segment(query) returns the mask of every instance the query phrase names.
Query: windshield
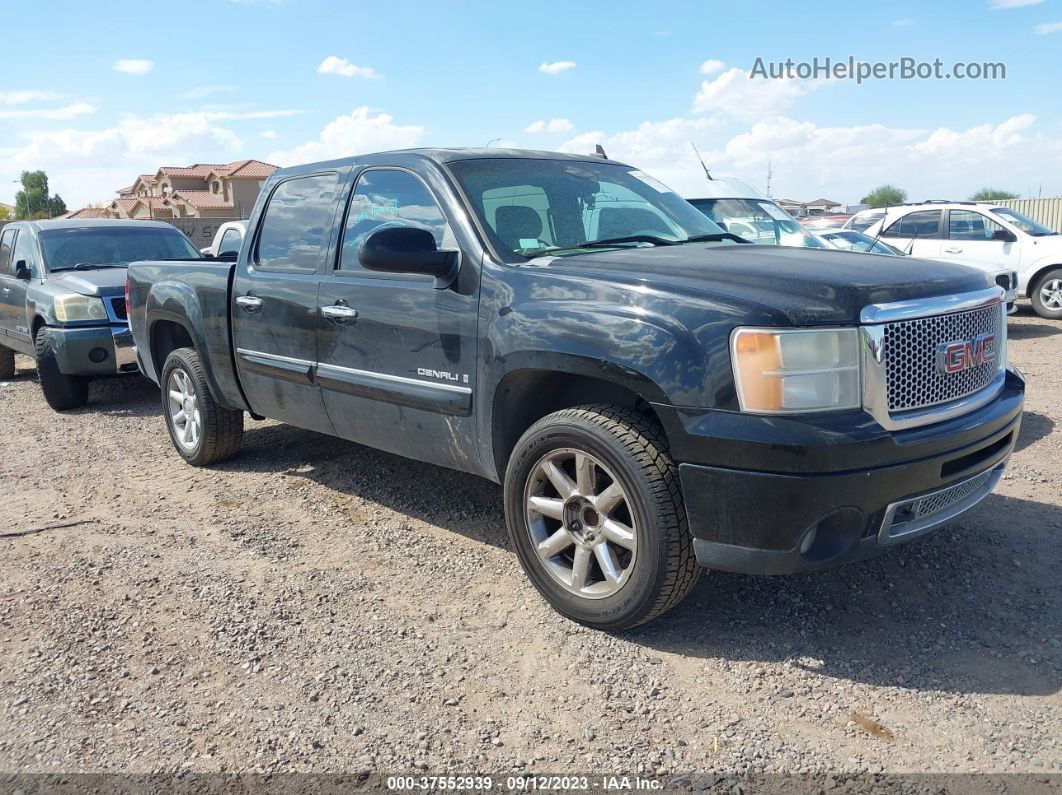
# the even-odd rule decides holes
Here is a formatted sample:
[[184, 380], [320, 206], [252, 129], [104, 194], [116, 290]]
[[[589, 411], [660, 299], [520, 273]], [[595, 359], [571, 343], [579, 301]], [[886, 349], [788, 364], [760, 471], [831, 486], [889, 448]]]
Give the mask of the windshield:
[[722, 236], [725, 232], [690, 206], [686, 201], [649, 175], [619, 164], [537, 159], [503, 158], [457, 161], [449, 164], [498, 250], [529, 258], [543, 254], [564, 256], [612, 247], [678, 244], [704, 236]]
[[861, 212], [855, 215], [844, 224], [844, 228], [863, 232], [881, 220], [885, 214], [885, 210], [876, 210], [868, 212]]
[[132, 261], [170, 259], [201, 259], [201, 254], [179, 230], [154, 227], [139, 228], [118, 225], [51, 229], [40, 231], [40, 240], [46, 267], [52, 272], [82, 267], [126, 266]]
[[1009, 208], [997, 207], [999, 208], [993, 208], [993, 212], [1009, 221], [1023, 231], [1035, 237], [1057, 235], [1058, 232], [1053, 231], [1039, 223], [1016, 211]]
[[853, 230], [824, 231], [821, 236], [839, 248], [857, 252], [867, 252], [879, 254], [898, 255], [903, 254], [900, 250], [879, 240]]
[[826, 248], [823, 244], [778, 206], [767, 200], [735, 198], [720, 199], [695, 199], [690, 202], [699, 210], [727, 231], [757, 244], [815, 248]]

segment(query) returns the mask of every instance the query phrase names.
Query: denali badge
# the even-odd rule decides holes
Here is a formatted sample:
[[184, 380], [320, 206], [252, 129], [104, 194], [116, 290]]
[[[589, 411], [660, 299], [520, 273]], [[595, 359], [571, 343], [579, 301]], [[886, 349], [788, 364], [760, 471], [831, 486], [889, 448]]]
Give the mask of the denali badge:
[[998, 354], [997, 347], [997, 338], [995, 334], [986, 333], [969, 340], [940, 343], [936, 349], [936, 369], [943, 374], [952, 374], [964, 371], [979, 365], [988, 364], [996, 360]]

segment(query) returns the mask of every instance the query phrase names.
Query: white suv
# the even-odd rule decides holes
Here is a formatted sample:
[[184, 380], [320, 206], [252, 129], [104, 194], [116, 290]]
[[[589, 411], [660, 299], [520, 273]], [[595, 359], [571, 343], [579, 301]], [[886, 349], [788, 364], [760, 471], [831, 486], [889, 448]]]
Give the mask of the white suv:
[[849, 220], [846, 226], [857, 228], [868, 220], [873, 221], [864, 230], [866, 234], [877, 237], [917, 257], [936, 259], [974, 266], [993, 273], [1002, 286], [1001, 273], [1016, 275], [1013, 293], [1008, 289], [1008, 301], [1014, 296], [1030, 298], [1035, 311], [1043, 318], [1062, 319], [1062, 236], [1012, 209], [989, 203], [935, 201], [889, 207], [887, 213], [880, 209], [863, 211]]

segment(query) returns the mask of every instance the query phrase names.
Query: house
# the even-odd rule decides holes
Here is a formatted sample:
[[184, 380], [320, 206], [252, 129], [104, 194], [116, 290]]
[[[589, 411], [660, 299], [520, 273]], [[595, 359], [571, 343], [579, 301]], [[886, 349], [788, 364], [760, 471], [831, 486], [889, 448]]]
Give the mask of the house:
[[239, 218], [248, 216], [265, 181], [277, 167], [257, 160], [247, 159], [224, 164], [195, 164], [188, 166], [163, 166], [153, 174], [140, 174], [130, 186], [117, 190], [118, 197], [107, 206], [111, 217], [144, 219], [195, 218]]
[[797, 218], [810, 216], [830, 214], [843, 205], [838, 202], [823, 198], [808, 202], [803, 202], [787, 199], [777, 198], [773, 200], [791, 215]]
[[56, 220], [79, 219], [92, 219], [109, 218], [113, 217], [107, 208], [95, 207], [87, 207], [65, 213], [56, 217]]

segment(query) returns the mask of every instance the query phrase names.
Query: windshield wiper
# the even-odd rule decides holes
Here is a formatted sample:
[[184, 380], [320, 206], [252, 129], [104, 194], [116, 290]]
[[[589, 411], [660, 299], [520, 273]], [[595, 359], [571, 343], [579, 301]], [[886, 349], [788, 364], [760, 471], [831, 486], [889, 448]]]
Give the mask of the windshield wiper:
[[645, 235], [639, 234], [633, 235], [616, 237], [583, 242], [572, 247], [575, 248], [583, 248], [606, 247], [631, 243], [647, 243], [658, 246], [665, 246], [674, 245], [680, 242], [686, 242], [666, 239], [653, 235]]
[[125, 268], [125, 265], [115, 264], [78, 263], [73, 266], [72, 270], [88, 270], [93, 269], [116, 268]]
[[732, 233], [726, 232], [721, 233], [717, 233], [692, 236], [685, 240], [679, 241], [680, 243], [701, 242], [721, 242], [724, 240], [731, 240], [738, 243], [750, 243], [750, 241]]

